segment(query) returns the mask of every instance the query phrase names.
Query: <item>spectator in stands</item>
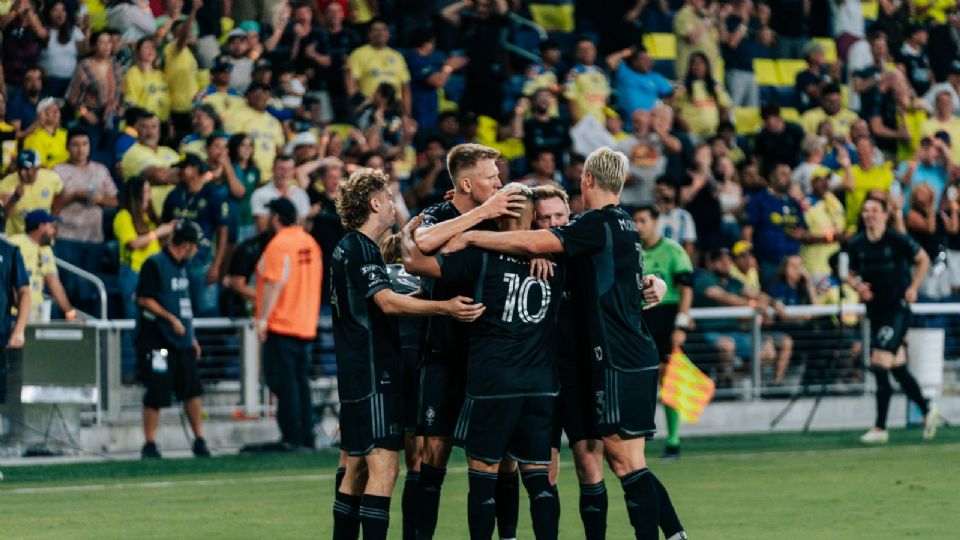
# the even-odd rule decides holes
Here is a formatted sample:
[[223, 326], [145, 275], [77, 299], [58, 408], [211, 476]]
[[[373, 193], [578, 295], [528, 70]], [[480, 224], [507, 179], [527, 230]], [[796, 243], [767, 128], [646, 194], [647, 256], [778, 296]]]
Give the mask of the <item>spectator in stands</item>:
[[295, 167], [293, 157], [286, 154], [278, 154], [274, 161], [272, 176], [272, 181], [257, 189], [252, 195], [251, 202], [252, 216], [254, 217], [257, 231], [262, 233], [270, 224], [269, 202], [279, 197], [285, 197], [292, 201], [297, 211], [298, 220], [302, 223], [310, 213], [310, 207], [309, 198], [306, 192], [296, 184], [294, 177]]
[[868, 120], [871, 133], [877, 145], [888, 159], [894, 159], [898, 154], [898, 147], [906, 146], [908, 148], [913, 145], [913, 137], [910, 131], [909, 124], [905, 119], [914, 112], [912, 91], [902, 73], [898, 71], [889, 71], [882, 74], [880, 84], [870, 93], [861, 97], [861, 116]]
[[211, 84], [198, 92], [194, 99], [194, 106], [202, 104], [211, 106], [220, 118], [228, 118], [232, 114], [245, 107], [244, 100], [241, 93], [232, 85], [232, 71], [235, 65], [226, 58], [218, 57], [210, 70]]
[[321, 120], [330, 117], [336, 122], [349, 122], [353, 117], [352, 108], [349, 101], [350, 96], [347, 91], [345, 71], [348, 65], [348, 55], [362, 43], [360, 36], [351, 28], [343, 26], [344, 8], [337, 2], [329, 2], [323, 9], [322, 30], [315, 35], [315, 41], [307, 46], [307, 54], [312, 56], [313, 51], [320, 57], [329, 57], [329, 65], [324, 69], [314, 68], [314, 77], [311, 81], [311, 88], [324, 89], [329, 97], [329, 110], [321, 114]]
[[[86, 132], [80, 129], [72, 129], [66, 137], [66, 146], [70, 158], [52, 169], [63, 180], [63, 202], [59, 212], [60, 224], [57, 228], [57, 240], [53, 251], [59, 258], [90, 272], [100, 272], [101, 245], [104, 241], [103, 226], [104, 209], [115, 209], [118, 204], [118, 192], [107, 168], [101, 164], [90, 160], [90, 140]], [[81, 305], [85, 305], [95, 297], [95, 290], [88, 282], [74, 278], [71, 273], [63, 279], [68, 295]]]
[[55, 173], [46, 169], [41, 169], [39, 155], [33, 150], [26, 149], [20, 151], [17, 157], [17, 170], [0, 180], [0, 202], [6, 215], [6, 234], [11, 235], [25, 232], [24, 218], [31, 211], [40, 209], [57, 214], [62, 203], [63, 180]]
[[14, 0], [6, 13], [0, 16], [0, 29], [2, 29], [2, 61], [3, 79], [6, 85], [5, 94], [10, 97], [19, 96], [21, 86], [26, 86], [26, 76], [29, 71], [36, 68], [44, 39], [47, 35], [47, 31], [35, 10], [31, 0]]
[[[192, 132], [181, 139], [179, 148], [180, 154], [184, 155], [190, 153], [194, 154], [206, 158], [206, 147], [208, 138], [218, 131], [222, 131], [223, 127], [220, 116], [210, 103], [195, 105], [191, 112], [191, 120]], [[245, 103], [241, 102], [239, 107], [245, 107]]]
[[[524, 80], [521, 90], [522, 96], [533, 96], [536, 91], [543, 89], [547, 90], [558, 100], [560, 92], [559, 79], [562, 54], [558, 43], [554, 40], [549, 38], [540, 43], [540, 62], [535, 62], [528, 65], [524, 73]], [[556, 101], [554, 101], [554, 110], [550, 114], [558, 114]]]
[[160, 126], [158, 116], [150, 113], [139, 118], [135, 125], [138, 139], [136, 144], [130, 147], [124, 155], [121, 165], [122, 176], [125, 181], [135, 176], [144, 176], [150, 184], [152, 190], [151, 199], [156, 215], [161, 214], [165, 198], [172, 189], [174, 185], [180, 181], [179, 172], [175, 166], [180, 159], [178, 153], [171, 148], [159, 145], [160, 133]]
[[848, 233], [857, 229], [857, 222], [861, 207], [868, 194], [873, 191], [889, 192], [894, 180], [890, 162], [885, 162], [877, 166], [872, 158], [874, 151], [874, 144], [868, 136], [860, 136], [855, 143], [859, 164], [853, 165], [849, 157], [839, 160], [844, 172], [842, 189], [846, 192], [845, 206]]
[[110, 31], [95, 32], [91, 37], [92, 54], [79, 62], [66, 94], [67, 101], [78, 113], [80, 122], [87, 130], [90, 135], [92, 148], [95, 155], [101, 148], [101, 141], [113, 130], [115, 117], [119, 114], [122, 103], [122, 68], [113, 55], [113, 41]]
[[425, 140], [423, 154], [424, 164], [413, 172], [411, 179], [412, 188], [408, 190], [407, 205], [411, 208], [423, 209], [443, 201], [445, 193], [453, 188], [452, 181], [446, 166], [446, 151], [443, 140], [438, 137], [431, 137]]
[[532, 157], [543, 151], [550, 151], [553, 155], [555, 164], [561, 164], [565, 162], [565, 156], [571, 145], [568, 122], [550, 111], [556, 108], [554, 96], [548, 89], [539, 89], [533, 95], [530, 105], [530, 117], [523, 122], [522, 136], [524, 145], [527, 155]]
[[935, 137], [924, 137], [912, 160], [901, 162], [896, 171], [896, 177], [901, 185], [904, 198], [909, 201], [911, 197], [911, 190], [920, 185], [928, 185], [932, 190], [934, 199], [933, 204], [934, 208], [940, 208], [941, 198], [947, 186], [949, 157], [951, 150], [950, 145], [941, 138]]
[[832, 83], [822, 87], [820, 91], [820, 106], [806, 111], [801, 117], [801, 125], [806, 133], [818, 133], [821, 122], [827, 120], [832, 124], [834, 135], [841, 136], [849, 133], [851, 124], [859, 118], [856, 113], [843, 107], [843, 99], [839, 85]]
[[950, 150], [948, 163], [952, 165], [960, 165], [960, 118], [953, 116], [951, 98], [949, 92], [941, 91], [935, 97], [933, 115], [922, 123], [920, 132], [922, 137], [928, 137], [943, 133], [939, 136], [948, 144]]
[[634, 111], [638, 110], [651, 111], [659, 100], [670, 97], [674, 93], [673, 85], [661, 74], [653, 71], [653, 61], [644, 47], [634, 49], [627, 49], [614, 53], [607, 57], [608, 64], [613, 72], [612, 79], [613, 86], [617, 94], [618, 112], [627, 120], [624, 128], [628, 131], [632, 130], [632, 120]]
[[691, 132], [700, 137], [706, 137], [714, 135], [721, 120], [729, 117], [730, 99], [722, 85], [714, 79], [708, 57], [700, 52], [694, 52], [689, 57], [689, 69], [682, 85], [677, 88], [675, 100], [676, 106], [689, 126]]
[[930, 88], [934, 81], [933, 75], [925, 49], [928, 41], [928, 33], [924, 26], [917, 24], [913, 24], [908, 29], [905, 35], [905, 39], [896, 56], [898, 68], [905, 74], [916, 95], [922, 95]]
[[935, 84], [925, 94], [924, 99], [928, 105], [928, 109], [935, 110], [935, 102], [939, 94], [945, 92], [951, 96], [952, 110], [954, 115], [960, 114], [960, 58], [950, 63], [949, 70], [946, 81]]
[[761, 110], [762, 128], [756, 137], [754, 147], [754, 155], [760, 160], [761, 174], [768, 175], [777, 164], [786, 164], [792, 167], [797, 164], [804, 135], [803, 129], [797, 124], [785, 121], [780, 114], [780, 106], [776, 101], [764, 104]]
[[[877, 25], [882, 28], [887, 37], [891, 50], [895, 51], [899, 50], [910, 27], [909, 20], [911, 16], [911, 11], [916, 2], [910, 2], [891, 0], [880, 0], [877, 19]], [[862, 15], [859, 19], [862, 29], [863, 21]]]
[[170, 106], [173, 131], [178, 137], [190, 130], [190, 114], [193, 103], [193, 99], [199, 90], [199, 85], [197, 81], [198, 63], [189, 46], [192, 40], [192, 28], [196, 20], [198, 10], [203, 2], [194, 2], [186, 20], [179, 19], [171, 26], [171, 34], [174, 38], [163, 47], [164, 70], [170, 92]]
[[347, 91], [355, 106], [372, 97], [380, 83], [389, 83], [399, 95], [405, 113], [409, 114], [411, 109], [410, 76], [406, 63], [401, 53], [389, 47], [390, 31], [386, 22], [379, 18], [371, 22], [368, 32], [368, 43], [354, 50], [349, 54], [348, 63], [349, 68], [346, 81]]
[[226, 128], [230, 133], [249, 133], [254, 143], [254, 161], [265, 179], [269, 179], [272, 175], [274, 159], [282, 149], [285, 143], [285, 134], [281, 123], [273, 116], [267, 110], [272, 91], [270, 87], [259, 83], [252, 83], [247, 90], [247, 107], [235, 112], [227, 119]]
[[527, 186], [534, 187], [548, 185], [560, 187], [562, 181], [562, 177], [557, 170], [556, 164], [554, 160], [553, 153], [547, 150], [541, 150], [535, 154], [526, 154], [532, 158], [529, 163], [531, 172], [519, 181]]
[[[823, 46], [815, 41], [810, 41], [804, 49], [804, 56], [808, 68], [798, 73], [795, 79], [795, 90], [799, 104], [799, 111], [804, 112], [817, 106], [821, 101], [820, 97], [823, 86], [836, 80], [838, 75], [839, 63], [828, 65], [825, 58], [825, 52]], [[851, 3], [858, 0], [850, 0]]]
[[712, 66], [715, 71], [710, 74], [715, 80], [723, 76], [719, 68], [721, 58], [719, 47], [719, 26], [723, 23], [718, 14], [720, 7], [719, 2], [713, 2], [708, 6], [707, 0], [686, 0], [685, 5], [675, 14], [673, 31], [677, 38], [676, 73], [677, 80], [684, 80], [688, 75], [691, 66], [691, 58], [694, 53], [700, 53], [705, 56], [708, 66]]
[[956, 52], [960, 47], [960, 11], [954, 10], [949, 15], [947, 24], [933, 25], [929, 30], [929, 40], [928, 53], [931, 63], [931, 67], [937, 81], [946, 81], [952, 63], [956, 59]]
[[759, 265], [761, 284], [767, 286], [773, 282], [779, 265], [783, 258], [789, 255], [799, 254], [800, 243], [809, 240], [807, 226], [799, 203], [788, 194], [791, 185], [790, 168], [787, 164], [777, 164], [769, 174], [769, 189], [751, 196], [745, 207], [746, 220], [742, 228], [743, 239], [752, 243]]
[[287, 3], [278, 14], [278, 18], [273, 30], [273, 34], [264, 41], [264, 48], [276, 63], [288, 62], [299, 68], [306, 67], [305, 48], [312, 40], [312, 34], [317, 31], [313, 18], [313, 7], [307, 2], [296, 1]]
[[55, 223], [57, 219], [44, 209], [36, 209], [27, 213], [24, 219], [25, 225], [25, 232], [9, 235], [8, 241], [19, 248], [29, 277], [31, 306], [30, 322], [45, 322], [49, 315], [43, 312], [45, 302], [43, 293], [46, 288], [68, 321], [76, 319], [77, 314], [72, 306], [60, 281], [54, 255], [50, 246], [56, 233]]
[[221, 198], [219, 190], [210, 182], [206, 181], [205, 174], [209, 172], [208, 167], [201, 158], [193, 154], [187, 154], [178, 164], [181, 181], [166, 197], [160, 221], [166, 222], [188, 219], [197, 224], [203, 233], [196, 252], [185, 265], [190, 279], [190, 294], [194, 312], [201, 317], [217, 317], [219, 273], [227, 252], [229, 207], [227, 201]]
[[443, 88], [450, 79], [451, 75], [467, 65], [468, 59], [462, 56], [447, 56], [436, 49], [436, 36], [431, 30], [423, 29], [413, 34], [412, 48], [403, 54], [411, 75], [410, 87], [411, 91], [412, 115], [421, 130], [433, 130], [436, 126], [439, 107], [439, 89]]
[[[885, 73], [892, 71], [893, 59], [890, 54], [885, 34], [878, 29], [868, 34], [869, 58], [864, 54], [861, 59], [854, 59], [852, 55], [849, 66], [851, 93], [851, 99], [856, 94], [858, 105], [851, 101], [851, 108], [859, 111], [864, 107], [865, 103], [873, 98], [875, 94], [882, 93], [884, 89], [880, 88]], [[855, 64], [853, 60], [857, 60], [860, 64]]]
[[[798, 166], [794, 168], [791, 174], [792, 184], [791, 195], [801, 201], [805, 195], [811, 193], [811, 181], [813, 174], [817, 172], [824, 167], [824, 138], [816, 134], [806, 134], [800, 145], [800, 154], [803, 160]], [[832, 173], [828, 179], [830, 189], [837, 189], [841, 183], [840, 177]]]
[[[15, 129], [18, 139], [28, 136], [36, 126], [37, 108], [43, 92], [42, 73], [39, 68], [33, 67], [27, 69], [22, 76], [22, 86], [7, 89], [6, 96], [8, 100], [5, 118]], [[9, 47], [2, 47], [5, 52]]]
[[[205, 164], [209, 171], [206, 181], [215, 187], [221, 200], [228, 202], [228, 242], [227, 254], [231, 252], [237, 240], [238, 230], [237, 214], [239, 206], [246, 197], [248, 189], [252, 192], [256, 186], [246, 186], [235, 171], [230, 158], [228, 144], [228, 136], [222, 132], [215, 132], [206, 141], [206, 156]], [[225, 256], [223, 262], [222, 271], [226, 271], [228, 263], [229, 256]]]
[[815, 283], [829, 276], [830, 272], [829, 258], [840, 249], [840, 244], [847, 239], [845, 214], [843, 205], [830, 189], [836, 176], [831, 170], [825, 167], [820, 167], [811, 173], [809, 181], [810, 189], [804, 205], [805, 209], [803, 215], [809, 231], [810, 240], [801, 246], [800, 255], [804, 266], [813, 277]]
[[236, 28], [227, 33], [226, 54], [220, 57], [231, 65], [230, 86], [237, 91], [239, 96], [243, 93], [252, 81], [252, 75], [254, 67], [254, 59], [249, 56], [248, 32], [241, 28]]
[[733, 261], [733, 265], [730, 269], [730, 275], [743, 283], [745, 287], [750, 288], [755, 291], [760, 291], [761, 287], [757, 261], [753, 254], [751, 243], [743, 240], [738, 240], [732, 245], [731, 254]]
[[135, 48], [135, 57], [134, 64], [127, 70], [123, 80], [123, 91], [124, 103], [128, 106], [136, 106], [156, 114], [162, 123], [166, 124], [169, 120], [170, 114], [170, 106], [169, 91], [164, 73], [158, 69], [158, 53], [156, 41], [151, 37], [145, 37], [138, 41]]
[[[79, 55], [86, 52], [89, 29], [89, 18], [83, 19], [78, 27], [75, 15], [68, 6], [67, 1], [60, 0], [46, 3], [43, 7], [43, 21], [48, 34], [40, 39], [45, 42], [40, 55], [40, 65], [46, 76], [46, 96], [63, 97], [75, 70]], [[74, 2], [69, 2], [73, 9], [77, 6]]]
[[251, 204], [252, 195], [260, 185], [260, 172], [253, 161], [253, 141], [246, 133], [239, 133], [231, 136], [228, 142], [228, 152], [235, 174], [245, 188], [244, 197], [237, 203], [237, 236], [239, 242], [256, 235], [256, 229], [252, 213]]
[[654, 202], [654, 190], [657, 179], [663, 175], [666, 169], [667, 154], [676, 153], [683, 149], [679, 140], [670, 134], [673, 117], [672, 108], [662, 104], [655, 107], [652, 113], [642, 109], [636, 109], [633, 113], [633, 132], [618, 143], [617, 149], [623, 152], [630, 160], [630, 168], [621, 197], [622, 204], [635, 207], [643, 203]]
[[695, 225], [697, 237], [696, 244], [701, 258], [716, 249], [722, 246], [723, 238], [722, 210], [717, 191], [717, 182], [714, 176], [712, 149], [707, 143], [700, 143], [694, 151], [694, 165], [689, 171], [690, 183], [680, 188], [679, 194], [681, 205], [695, 217]]
[[714, 176], [717, 182], [717, 196], [719, 200], [722, 214], [722, 245], [727, 246], [731, 245], [741, 237], [739, 221], [742, 213], [744, 202], [743, 190], [737, 169], [732, 159], [728, 155], [715, 158]]
[[11, 124], [5, 121], [7, 103], [7, 99], [4, 93], [0, 91], [0, 178], [13, 166], [17, 153], [17, 145], [16, 128]]
[[677, 206], [677, 199], [676, 188], [671, 184], [658, 181], [655, 192], [656, 198], [656, 203], [660, 213], [660, 217], [658, 225], [660, 236], [668, 238], [678, 243], [684, 247], [691, 259], [695, 259], [697, 235], [694, 219], [688, 211]]
[[196, 363], [202, 353], [193, 328], [193, 312], [190, 308], [189, 283], [190, 279], [185, 266], [195, 252], [202, 233], [195, 223], [183, 219], [175, 226], [170, 242], [163, 251], [150, 257], [143, 265], [136, 291], [137, 303], [139, 307], [135, 333], [137, 368], [138, 375], [146, 390], [143, 401], [143, 416], [145, 443], [141, 451], [141, 459], [159, 459], [161, 456], [155, 442], [161, 408], [171, 405], [171, 393], [184, 402], [183, 407], [195, 438], [192, 447], [193, 454], [198, 457], [209, 457], [210, 453], [203, 438], [202, 425], [201, 385]]
[[121, 33], [122, 42], [135, 42], [154, 33], [157, 27], [154, 16], [148, 5], [130, 0], [110, 0], [106, 9], [107, 25]]
[[751, 30], [751, 14], [753, 7], [753, 0], [737, 0], [731, 9], [721, 9], [722, 20], [718, 23], [719, 34], [725, 69], [725, 80], [730, 93], [732, 106], [760, 107], [760, 95], [753, 68], [753, 62], [756, 56], [756, 48]]
[[934, 191], [929, 184], [917, 184], [912, 191], [909, 200], [910, 204], [905, 221], [907, 232], [926, 253], [931, 263], [929, 270], [920, 285], [919, 294], [925, 301], [940, 301], [951, 294], [950, 274], [945, 271], [947, 232], [956, 234], [959, 225], [954, 217], [955, 213], [948, 214], [938, 208]]
[[[332, 268], [331, 264], [332, 256], [337, 245], [345, 233], [336, 207], [336, 203], [340, 195], [340, 185], [344, 177], [343, 163], [338, 160], [330, 160], [318, 169], [316, 175], [319, 179], [320, 186], [323, 191], [319, 191], [312, 186], [308, 191], [312, 206], [313, 222], [310, 232], [320, 247], [324, 268]], [[329, 305], [330, 285], [325, 279], [321, 288], [323, 305]]]
[[498, 119], [503, 108], [503, 99], [501, 85], [505, 72], [503, 57], [504, 53], [501, 43], [501, 35], [505, 30], [509, 8], [506, 0], [478, 0], [474, 2], [459, 1], [449, 5], [441, 11], [441, 15], [453, 25], [459, 27], [462, 37], [462, 44], [469, 63], [464, 71], [466, 80], [461, 103], [463, 109]]
[[372, 97], [358, 109], [356, 124], [363, 133], [369, 147], [374, 148], [387, 147], [397, 145], [401, 140], [404, 114], [402, 106], [398, 100], [393, 86], [387, 83], [380, 83]]
[[576, 42], [575, 53], [576, 64], [567, 74], [563, 93], [569, 104], [571, 117], [573, 122], [579, 122], [584, 116], [591, 115], [603, 125], [604, 119], [603, 110], [612, 90], [602, 67], [596, 65], [597, 47], [591, 39], [583, 37]]
[[776, 58], [801, 58], [803, 50], [810, 37], [810, 26], [809, 22], [810, 6], [809, 0], [769, 0], [768, 4], [771, 12], [770, 27], [776, 34], [776, 39], [773, 52]]
[[23, 140], [22, 148], [36, 151], [40, 157], [42, 167], [51, 168], [67, 160], [69, 156], [67, 149], [67, 130], [61, 127], [61, 109], [64, 101], [59, 98], [48, 97], [41, 100], [37, 107], [37, 119], [36, 128]]

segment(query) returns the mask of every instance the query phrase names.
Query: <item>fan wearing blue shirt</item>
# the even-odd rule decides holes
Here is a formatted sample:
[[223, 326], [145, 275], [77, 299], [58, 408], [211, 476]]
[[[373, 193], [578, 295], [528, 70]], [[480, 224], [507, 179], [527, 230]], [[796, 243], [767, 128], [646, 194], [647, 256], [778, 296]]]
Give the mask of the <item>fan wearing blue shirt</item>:
[[778, 164], [770, 173], [770, 190], [759, 192], [751, 196], [745, 207], [746, 221], [742, 229], [742, 239], [752, 243], [759, 266], [761, 285], [767, 288], [774, 280], [780, 263], [785, 257], [798, 254], [801, 242], [808, 241], [809, 235], [802, 210], [798, 202], [787, 194], [791, 184], [791, 170], [787, 164]]
[[653, 61], [646, 49], [642, 47], [635, 50], [627, 49], [611, 54], [608, 58], [608, 62], [613, 73], [613, 86], [618, 96], [618, 107], [625, 122], [625, 131], [632, 131], [632, 114], [636, 109], [651, 110], [659, 99], [666, 98], [673, 94], [673, 88], [669, 81], [662, 75], [652, 70]]
[[466, 57], [448, 57], [435, 49], [436, 37], [430, 29], [423, 29], [414, 33], [411, 44], [413, 48], [403, 53], [411, 78], [410, 82], [412, 114], [421, 131], [434, 129], [437, 125], [439, 104], [438, 90], [446, 85], [452, 73], [466, 65], [467, 61]]

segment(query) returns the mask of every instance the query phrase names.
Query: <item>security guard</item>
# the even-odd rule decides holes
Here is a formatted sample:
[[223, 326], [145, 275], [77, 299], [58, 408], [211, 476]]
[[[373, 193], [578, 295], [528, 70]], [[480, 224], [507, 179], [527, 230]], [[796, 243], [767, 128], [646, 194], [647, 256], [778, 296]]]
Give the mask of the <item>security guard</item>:
[[141, 269], [136, 293], [139, 310], [134, 341], [137, 353], [137, 373], [146, 390], [143, 401], [143, 412], [145, 443], [141, 453], [142, 459], [157, 459], [161, 457], [155, 441], [161, 408], [171, 406], [171, 393], [184, 403], [184, 408], [195, 437], [192, 450], [196, 457], [211, 456], [202, 435], [201, 413], [201, 399], [202, 389], [196, 363], [201, 351], [193, 330], [193, 311], [190, 295], [190, 281], [186, 266], [189, 259], [196, 254], [198, 244], [202, 237], [202, 230], [194, 221], [181, 220], [176, 223], [170, 242], [163, 251], [152, 256], [145, 261]]
[[[30, 291], [29, 278], [19, 248], [0, 239], [0, 345], [7, 344], [0, 347], [0, 407], [5, 404], [8, 390], [8, 373], [15, 375], [11, 377], [11, 396], [19, 391], [18, 377], [21, 360], [20, 355], [24, 342], [25, 329], [30, 313]], [[7, 408], [0, 408], [3, 415], [19, 421], [19, 397], [15, 397]], [[18, 308], [16, 320], [11, 329], [11, 307], [14, 303]], [[0, 422], [0, 436], [5, 432]], [[10, 426], [11, 434], [16, 426]]]

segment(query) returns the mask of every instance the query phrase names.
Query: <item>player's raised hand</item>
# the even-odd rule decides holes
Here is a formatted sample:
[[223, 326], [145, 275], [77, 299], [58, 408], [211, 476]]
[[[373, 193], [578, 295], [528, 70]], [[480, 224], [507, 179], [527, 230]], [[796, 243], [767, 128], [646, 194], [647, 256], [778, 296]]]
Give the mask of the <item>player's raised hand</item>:
[[507, 189], [502, 189], [489, 198], [480, 208], [483, 219], [493, 219], [504, 215], [516, 218], [522, 217], [520, 213], [524, 208], [527, 198], [520, 193], [520, 189], [512, 187]]
[[536, 278], [541, 281], [546, 281], [554, 275], [554, 271], [552, 262], [550, 259], [541, 257], [531, 259], [530, 264], [530, 276]]
[[659, 304], [662, 300], [666, 292], [667, 286], [663, 280], [653, 275], [648, 275], [643, 278], [643, 298], [646, 303], [643, 309], [649, 309]]
[[461, 322], [471, 322], [478, 318], [484, 312], [485, 308], [483, 304], [474, 304], [471, 298], [462, 296], [458, 296], [444, 302], [447, 304], [447, 314]]

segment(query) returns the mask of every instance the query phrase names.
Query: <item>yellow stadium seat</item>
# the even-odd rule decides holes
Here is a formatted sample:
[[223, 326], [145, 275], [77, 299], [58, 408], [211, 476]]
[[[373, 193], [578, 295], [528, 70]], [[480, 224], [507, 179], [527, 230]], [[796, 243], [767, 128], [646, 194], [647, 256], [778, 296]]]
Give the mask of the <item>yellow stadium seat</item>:
[[789, 122], [798, 123], [799, 125], [800, 119], [800, 114], [798, 110], [794, 108], [786, 107], [782, 107], [780, 111], [782, 119]]
[[780, 81], [778, 86], [787, 86], [791, 87], [795, 85], [796, 78], [797, 74], [807, 69], [807, 63], [803, 60], [782, 59], [776, 61], [779, 80]]
[[665, 59], [676, 60], [676, 35], [669, 33], [650, 33], [643, 35], [643, 45], [653, 59]]
[[862, 2], [861, 7], [864, 20], [875, 20], [878, 18], [879, 10], [879, 2]]
[[824, 49], [824, 54], [826, 62], [831, 64], [837, 62], [837, 50], [835, 41], [831, 38], [815, 37], [813, 41], [821, 45]]
[[339, 136], [344, 139], [345, 139], [356, 129], [355, 125], [335, 123], [327, 126], [327, 130], [337, 134]]
[[761, 86], [780, 86], [780, 83], [775, 61], [774, 60], [757, 58], [753, 62], [753, 66], [757, 84]]
[[561, 0], [545, 1], [542, 0], [530, 2], [529, 8], [532, 19], [545, 30], [548, 32], [558, 32], [569, 33], [574, 31], [575, 27], [574, 5], [572, 1], [568, 0]]
[[734, 122], [737, 135], [753, 135], [757, 133], [762, 126], [762, 122], [759, 109], [754, 107], [735, 107], [733, 111]]

